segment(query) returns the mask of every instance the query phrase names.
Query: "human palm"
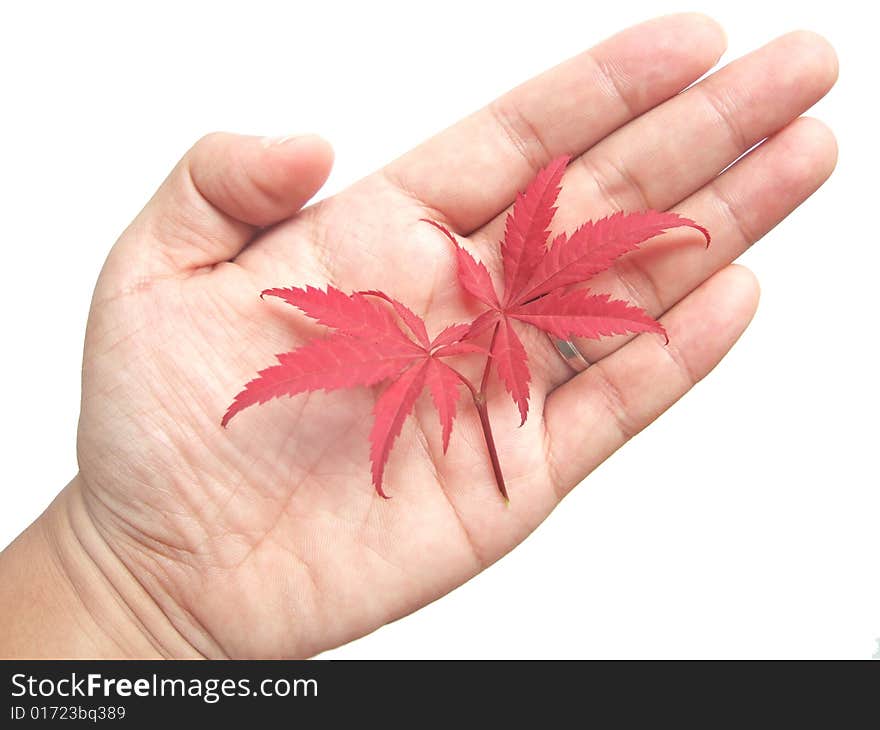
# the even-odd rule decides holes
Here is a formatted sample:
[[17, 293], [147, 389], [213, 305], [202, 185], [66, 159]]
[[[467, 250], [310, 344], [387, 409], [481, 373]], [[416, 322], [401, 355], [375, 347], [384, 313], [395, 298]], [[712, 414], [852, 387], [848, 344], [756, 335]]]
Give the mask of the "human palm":
[[[327, 177], [331, 154], [315, 136], [273, 141], [213, 134], [192, 149], [114, 248], [98, 282], [86, 337], [78, 451], [82, 500], [96, 528], [189, 646], [201, 654], [241, 657], [307, 656], [354, 638], [422, 606], [467, 580], [524, 539], [577, 482], [711, 370], [745, 328], [756, 306], [757, 288], [747, 270], [726, 266], [821, 184], [834, 166], [834, 139], [818, 122], [794, 119], [827, 91], [837, 74], [833, 53], [820, 38], [802, 33], [784, 37], [677, 95], [716, 61], [724, 41], [714, 24], [698, 16], [674, 16], [633, 28], [523, 86], [338, 195], [299, 211]], [[665, 323], [671, 344], [651, 335], [578, 344], [593, 366], [576, 377], [543, 336], [524, 330], [532, 374], [530, 417], [521, 429], [515, 408], [496, 382], [488, 402], [511, 499], [509, 505], [497, 494], [477, 416], [463, 399], [448, 453], [442, 456], [439, 424], [428, 399], [421, 399], [394, 447], [384, 478], [390, 501], [377, 497], [370, 483], [367, 438], [378, 388], [307, 394], [249, 409], [223, 430], [219, 418], [243, 382], [282, 353], [321, 333], [321, 328], [289, 307], [257, 297], [265, 287], [329, 283], [344, 290], [381, 288], [426, 318], [431, 335], [450, 323], [470, 320], [477, 311], [457, 285], [449, 241], [418, 219], [430, 217], [451, 226], [496, 273], [504, 211], [539, 166], [558, 153], [576, 157], [566, 174], [556, 225], [563, 227], [619, 209], [675, 209], [711, 229], [714, 244], [706, 251], [697, 234], [670, 232], [590, 284], [636, 302]], [[719, 176], [729, 163], [767, 135], [770, 140]]]

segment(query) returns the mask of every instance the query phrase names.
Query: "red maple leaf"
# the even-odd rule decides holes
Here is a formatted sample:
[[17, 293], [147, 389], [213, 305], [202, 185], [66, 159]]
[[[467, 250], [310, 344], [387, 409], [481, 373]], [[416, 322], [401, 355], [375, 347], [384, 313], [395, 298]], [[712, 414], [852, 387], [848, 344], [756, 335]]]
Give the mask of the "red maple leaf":
[[[399, 301], [378, 290], [347, 294], [330, 286], [324, 291], [313, 287], [264, 290], [263, 294], [280, 298], [336, 332], [277, 357], [278, 363], [259, 372], [237, 395], [221, 420], [223, 427], [242, 409], [271, 399], [320, 389], [331, 390], [393, 381], [376, 400], [370, 443], [373, 485], [381, 496], [384, 470], [393, 445], [422, 391], [427, 388], [439, 416], [443, 451], [447, 450], [457, 407], [460, 383], [468, 388], [480, 419], [497, 487], [508, 498], [489, 418], [486, 393], [493, 366], [518, 408], [523, 424], [528, 416], [530, 375], [526, 350], [516, 328], [524, 323], [558, 338], [592, 338], [629, 333], [654, 332], [666, 335], [662, 326], [642, 310], [608, 295], [572, 288], [611, 266], [617, 258], [669, 229], [684, 226], [698, 229], [710, 243], [709, 231], [678, 214], [650, 211], [628, 214], [618, 213], [594, 222], [588, 222], [569, 235], [559, 233], [551, 243], [549, 230], [568, 157], [557, 158], [544, 168], [517, 199], [506, 221], [502, 250], [504, 289], [500, 298], [487, 268], [472, 257], [445, 226], [428, 220], [454, 243], [459, 284], [487, 308], [472, 323], [451, 325], [430, 340], [424, 321]], [[440, 358], [478, 352], [487, 356], [479, 388]], [[488, 351], [469, 341], [491, 331]]]
[[[328, 285], [327, 291], [312, 287], [265, 290], [262, 295], [277, 297], [298, 308], [310, 317], [337, 331], [323, 339], [314, 340], [293, 351], [277, 355], [278, 364], [260, 371], [235, 398], [220, 422], [225, 427], [238, 412], [254, 404], [263, 403], [273, 398], [322, 389], [328, 391], [343, 388], [374, 385], [386, 379], [394, 380], [377, 400], [374, 409], [374, 423], [370, 435], [373, 484], [380, 496], [387, 497], [382, 488], [383, 473], [392, 447], [423, 388], [427, 387], [440, 418], [443, 452], [447, 451], [459, 394], [458, 386], [463, 383], [473, 390], [469, 382], [439, 358], [476, 352], [485, 353], [484, 349], [463, 340], [469, 332], [469, 325], [454, 325], [445, 329], [434, 340], [429, 339], [424, 321], [400, 302], [379, 291], [359, 292], [349, 295]], [[411, 337], [403, 331], [388, 309], [374, 298], [385, 300], [410, 331]]]
[[669, 229], [684, 226], [697, 229], [710, 241], [709, 232], [691, 220], [670, 212], [647, 211], [629, 214], [619, 213], [582, 226], [569, 236], [560, 233], [551, 243], [549, 230], [568, 157], [559, 157], [542, 169], [524, 192], [518, 195], [512, 211], [508, 216], [501, 246], [504, 281], [504, 295], [499, 297], [487, 268], [468, 253], [449, 230], [435, 221], [426, 221], [443, 232], [455, 245], [459, 281], [463, 288], [489, 308], [472, 323], [469, 338], [491, 331], [490, 355], [483, 380], [484, 387], [493, 362], [498, 375], [517, 406], [523, 424], [528, 416], [530, 375], [526, 351], [512, 320], [526, 323], [561, 339], [575, 337], [598, 338], [602, 336], [646, 332], [665, 334], [663, 327], [640, 308], [602, 294], [597, 295], [585, 290], [569, 290], [570, 285], [582, 283], [609, 267], [619, 257], [635, 249], [645, 241]]

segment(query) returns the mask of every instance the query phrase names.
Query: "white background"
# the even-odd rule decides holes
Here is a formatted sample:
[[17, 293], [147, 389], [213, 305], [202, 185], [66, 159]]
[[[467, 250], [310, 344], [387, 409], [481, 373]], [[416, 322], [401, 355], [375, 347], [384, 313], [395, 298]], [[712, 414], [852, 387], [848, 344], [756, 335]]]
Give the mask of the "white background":
[[308, 3], [8, 3], [0, 11], [0, 209], [2, 213], [2, 278], [3, 488], [0, 492], [0, 543], [9, 542], [74, 474], [82, 340], [93, 283], [109, 247], [188, 146], [205, 132], [220, 129], [260, 134], [318, 131], [335, 145], [338, 161], [325, 193], [336, 191], [507, 89], [634, 21], [679, 10], [703, 10], [725, 24], [731, 44], [722, 64], [790, 29], [805, 27], [822, 32], [837, 46], [842, 80], [813, 113], [832, 125], [840, 141], [840, 162], [831, 182], [742, 259], [761, 279], [764, 297], [755, 322], [725, 362], [674, 409], [599, 469], [516, 552], [469, 584], [416, 614], [325, 656], [346, 657], [870, 657], [880, 634], [880, 482], [878, 478], [877, 293], [877, 38], [856, 2], [697, 2], [689, 8], [665, 2], [350, 3], [315, 0]]

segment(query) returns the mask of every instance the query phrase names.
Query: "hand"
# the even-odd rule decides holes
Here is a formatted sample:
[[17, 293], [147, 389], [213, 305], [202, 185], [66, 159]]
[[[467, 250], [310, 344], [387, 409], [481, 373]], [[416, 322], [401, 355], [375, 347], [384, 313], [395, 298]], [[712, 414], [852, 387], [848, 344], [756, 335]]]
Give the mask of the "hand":
[[[700, 15], [666, 17], [632, 28], [522, 86], [333, 198], [299, 210], [327, 179], [332, 155], [326, 143], [313, 135], [273, 141], [223, 134], [209, 135], [191, 149], [113, 249], [97, 283], [86, 336], [78, 449], [80, 472], [44, 516], [7, 551], [2, 577], [36, 581], [15, 568], [34, 552], [34, 576], [53, 576], [70, 608], [45, 608], [60, 627], [75, 614], [77, 639], [58, 627], [40, 650], [22, 639], [6, 641], [9, 652], [165, 656], [302, 657], [339, 645], [419, 608], [472, 577], [521, 542], [579, 481], [709, 372], [744, 330], [757, 307], [758, 286], [748, 270], [728, 265], [822, 184], [835, 165], [836, 143], [822, 123], [796, 118], [829, 90], [838, 73], [834, 53], [824, 40], [809, 33], [791, 33], [679, 93], [716, 63], [725, 46], [722, 31]], [[593, 288], [633, 300], [663, 321], [671, 342], [652, 336], [579, 343], [593, 366], [575, 378], [546, 340], [527, 332], [533, 377], [531, 416], [521, 429], [514, 407], [497, 386], [489, 402], [511, 499], [508, 507], [497, 493], [476, 416], [463, 398], [448, 455], [440, 455], [440, 426], [424, 398], [392, 451], [384, 484], [392, 500], [378, 498], [370, 485], [367, 435], [377, 388], [297, 396], [247, 410], [223, 430], [219, 420], [232, 397], [257, 370], [322, 330], [288, 307], [258, 297], [264, 287], [330, 283], [345, 290], [380, 287], [426, 317], [431, 333], [476, 311], [459, 292], [449, 242], [419, 218], [434, 218], [466, 237], [483, 261], [497, 269], [503, 215], [517, 192], [550, 157], [566, 153], [575, 157], [566, 174], [556, 229], [619, 209], [672, 208], [710, 228], [714, 241], [708, 251], [686, 233], [669, 232], [595, 281]], [[768, 135], [770, 139], [721, 175], [726, 166]], [[46, 602], [42, 582], [26, 590]]]

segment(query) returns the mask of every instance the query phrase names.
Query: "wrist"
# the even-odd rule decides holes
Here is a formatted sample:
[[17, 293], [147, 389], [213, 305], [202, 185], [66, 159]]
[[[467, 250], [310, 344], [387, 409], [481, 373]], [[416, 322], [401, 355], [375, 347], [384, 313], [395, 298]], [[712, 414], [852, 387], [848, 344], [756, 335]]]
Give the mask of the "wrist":
[[67, 657], [126, 658], [197, 657], [198, 653], [181, 636], [156, 602], [125, 566], [102, 535], [89, 514], [82, 496], [80, 477], [76, 477], [58, 496], [42, 515], [23, 532], [0, 556], [0, 613], [5, 617], [0, 632], [0, 653], [5, 657]]

